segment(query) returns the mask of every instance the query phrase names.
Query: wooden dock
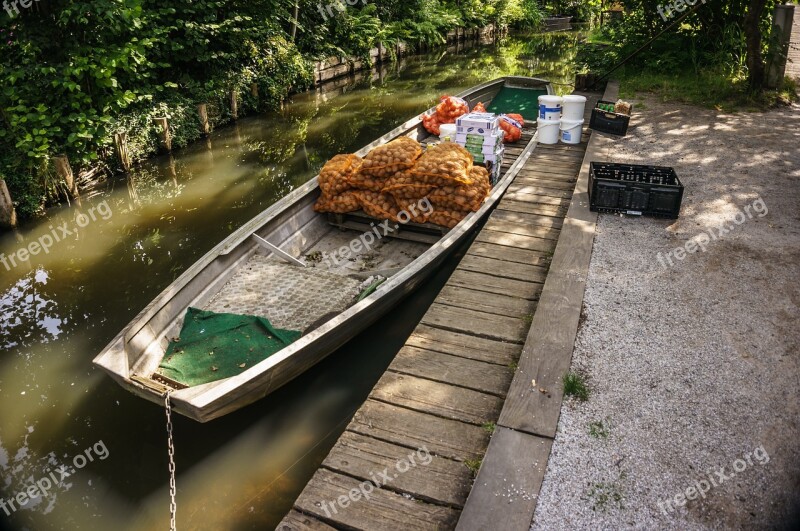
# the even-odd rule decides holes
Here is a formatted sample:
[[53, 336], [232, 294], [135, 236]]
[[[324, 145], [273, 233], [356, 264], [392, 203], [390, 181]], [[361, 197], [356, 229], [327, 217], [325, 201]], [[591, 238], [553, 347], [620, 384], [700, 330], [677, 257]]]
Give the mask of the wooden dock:
[[[554, 433], [546, 438], [519, 439], [534, 436], [504, 426], [500, 415], [509, 416], [509, 408], [524, 416], [529, 411], [514, 404], [519, 387], [534, 369], [529, 358], [537, 338], [530, 338], [532, 324], [542, 321], [537, 309], [560, 236], [566, 231], [565, 221], [583, 163], [590, 132], [586, 126], [580, 145], [538, 145], [409, 339], [384, 374], [277, 529], [282, 530], [362, 529], [366, 530], [479, 529], [497, 528], [484, 518], [487, 514], [505, 529], [528, 529]], [[587, 94], [587, 116], [599, 95]], [[505, 455], [519, 448], [531, 453], [524, 455]], [[522, 151], [523, 147], [506, 147], [510, 155]], [[510, 520], [496, 518], [506, 510]]]

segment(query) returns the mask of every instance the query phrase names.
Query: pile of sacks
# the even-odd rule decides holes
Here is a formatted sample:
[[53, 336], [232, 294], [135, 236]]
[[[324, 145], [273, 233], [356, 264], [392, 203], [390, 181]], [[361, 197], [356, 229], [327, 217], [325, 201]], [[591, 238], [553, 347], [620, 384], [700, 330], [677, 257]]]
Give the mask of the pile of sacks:
[[[407, 136], [375, 148], [363, 159], [355, 155], [338, 155], [325, 164], [319, 176], [321, 195], [314, 207], [317, 212], [347, 213], [360, 209], [372, 217], [397, 221], [429, 222], [451, 228], [463, 219], [469, 212], [478, 210], [491, 189], [488, 171], [480, 166], [474, 166], [472, 157], [466, 149], [454, 143], [444, 143], [431, 147], [423, 153], [422, 145]], [[432, 208], [419, 209], [410, 207], [427, 200]], [[397, 217], [400, 212], [405, 212], [405, 216]]]

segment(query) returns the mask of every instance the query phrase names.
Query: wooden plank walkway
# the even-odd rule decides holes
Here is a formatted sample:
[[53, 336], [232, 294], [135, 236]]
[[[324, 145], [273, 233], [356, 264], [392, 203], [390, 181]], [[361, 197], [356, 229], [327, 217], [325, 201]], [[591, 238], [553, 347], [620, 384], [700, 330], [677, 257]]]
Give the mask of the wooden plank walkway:
[[[590, 134], [586, 126], [580, 145], [538, 145], [527, 162], [424, 317], [295, 503], [293, 509], [277, 528], [282, 531], [316, 529], [379, 529], [384, 530], [455, 529], [470, 494], [475, 476], [491, 440], [508, 440], [511, 447], [520, 447], [516, 431], [496, 427], [533, 322], [556, 245], [560, 237]], [[530, 454], [545, 465], [551, 445], [527, 444]], [[524, 148], [512, 146], [506, 149], [513, 156]], [[588, 95], [587, 112], [598, 96]], [[490, 459], [502, 462], [504, 457], [493, 453]]]

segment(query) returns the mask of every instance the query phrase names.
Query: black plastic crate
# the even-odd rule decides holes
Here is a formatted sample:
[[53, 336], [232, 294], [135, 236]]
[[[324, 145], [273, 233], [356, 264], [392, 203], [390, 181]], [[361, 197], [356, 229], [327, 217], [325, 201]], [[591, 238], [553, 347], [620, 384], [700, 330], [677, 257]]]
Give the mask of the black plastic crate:
[[590, 210], [599, 212], [625, 213], [635, 215], [646, 215], [674, 219], [678, 217], [682, 200], [684, 188], [672, 167], [591, 162], [589, 176]]
[[[618, 113], [614, 113], [602, 110], [596, 107], [592, 111], [589, 127], [594, 130], [620, 136], [624, 136], [627, 132], [630, 116]], [[614, 102], [601, 100], [597, 104], [614, 104]]]

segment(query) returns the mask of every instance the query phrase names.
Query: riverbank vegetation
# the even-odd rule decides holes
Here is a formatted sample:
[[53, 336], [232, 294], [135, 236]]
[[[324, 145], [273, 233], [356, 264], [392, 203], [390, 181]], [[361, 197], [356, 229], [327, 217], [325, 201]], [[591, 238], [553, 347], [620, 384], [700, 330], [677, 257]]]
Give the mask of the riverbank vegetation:
[[[797, 100], [796, 84], [786, 79], [777, 89], [767, 90], [765, 86], [765, 70], [775, 48], [775, 33], [770, 29], [776, 0], [735, 0], [727, 3], [712, 0], [704, 4], [698, 3], [698, 9], [666, 32], [614, 73], [612, 77], [620, 79], [623, 95], [629, 97], [636, 92], [655, 92], [665, 100], [678, 101], [725, 109], [754, 109]], [[579, 71], [589, 71], [603, 75], [645, 44], [660, 31], [680, 17], [681, 13], [675, 12], [665, 20], [659, 12], [660, 0], [626, 0], [624, 15], [593, 30], [587, 42], [580, 49], [576, 60]]]
[[[173, 148], [179, 148], [201, 136], [195, 105], [207, 102], [212, 127], [231, 120], [230, 94], [233, 89], [239, 95], [239, 114], [276, 106], [291, 92], [311, 85], [314, 62], [330, 56], [366, 57], [379, 42], [389, 47], [401, 40], [411, 46], [444, 44], [446, 32], [458, 27], [508, 26], [537, 27], [545, 13], [535, 0], [364, 0], [353, 5], [344, 2], [305, 0], [177, 0], [167, 3], [150, 0], [56, 0], [0, 11], [0, 176], [7, 182], [21, 220], [37, 215], [48, 201], [58, 201], [65, 192], [53, 177], [50, 157], [64, 152], [76, 171], [96, 166], [114, 167], [113, 135], [125, 129], [133, 161], [155, 154], [158, 148], [158, 131], [151, 118], [169, 117]], [[258, 94], [251, 92], [252, 83], [258, 83]]]

